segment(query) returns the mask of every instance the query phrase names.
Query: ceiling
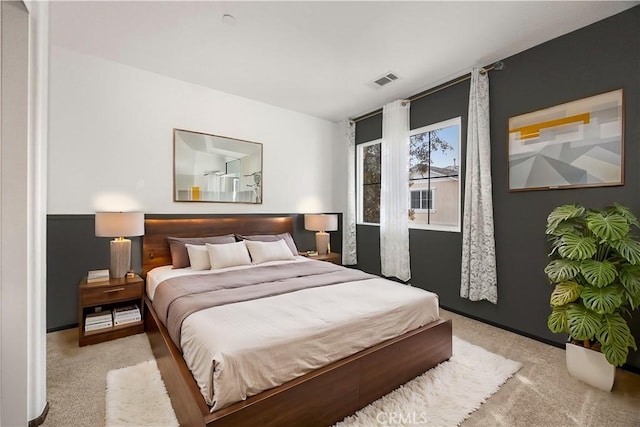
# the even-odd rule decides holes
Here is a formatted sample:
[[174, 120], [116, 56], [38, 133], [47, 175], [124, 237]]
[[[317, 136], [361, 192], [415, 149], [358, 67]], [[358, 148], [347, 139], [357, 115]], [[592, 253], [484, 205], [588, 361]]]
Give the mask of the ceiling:
[[[640, 1], [564, 1], [473, 2], [328, 1], [320, 2], [220, 1], [198, 2], [176, 1], [150, 2], [56, 1], [51, 3], [50, 41], [55, 45], [232, 94], [333, 121], [352, 118], [379, 108], [386, 102], [409, 96], [469, 72], [472, 66], [490, 64], [541, 43], [637, 5]], [[381, 88], [371, 88], [371, 81], [391, 71], [399, 76], [398, 80]], [[233, 15], [235, 23], [222, 22], [225, 14]]]

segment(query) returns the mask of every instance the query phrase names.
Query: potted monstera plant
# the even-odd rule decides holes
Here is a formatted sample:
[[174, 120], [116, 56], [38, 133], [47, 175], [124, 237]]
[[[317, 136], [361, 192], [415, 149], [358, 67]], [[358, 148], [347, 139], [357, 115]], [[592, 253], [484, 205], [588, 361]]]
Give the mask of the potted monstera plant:
[[[640, 243], [632, 236], [632, 229], [640, 227], [637, 219], [627, 207], [616, 204], [601, 210], [589, 209], [573, 204], [556, 207], [548, 216], [546, 232], [551, 245], [550, 261], [544, 270], [554, 287], [550, 299], [552, 311], [548, 318], [548, 328], [555, 333], [568, 333], [570, 340], [567, 344], [567, 368], [571, 375], [603, 390], [611, 391], [615, 374], [615, 367], [623, 365], [627, 360], [629, 348], [638, 349], [626, 320], [640, 305]], [[599, 369], [596, 364], [603, 364]]]

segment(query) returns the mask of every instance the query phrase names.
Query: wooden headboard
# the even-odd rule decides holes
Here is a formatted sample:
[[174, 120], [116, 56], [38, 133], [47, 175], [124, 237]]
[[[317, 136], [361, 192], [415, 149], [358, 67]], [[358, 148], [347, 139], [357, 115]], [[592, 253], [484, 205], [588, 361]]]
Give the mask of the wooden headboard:
[[143, 275], [155, 267], [171, 264], [171, 255], [166, 236], [179, 237], [190, 237], [213, 236], [229, 234], [276, 234], [288, 232], [293, 235], [293, 218], [288, 216], [265, 216], [237, 215], [228, 217], [186, 218], [177, 218], [157, 219], [151, 218], [145, 219], [145, 233], [143, 237], [142, 260], [142, 270]]

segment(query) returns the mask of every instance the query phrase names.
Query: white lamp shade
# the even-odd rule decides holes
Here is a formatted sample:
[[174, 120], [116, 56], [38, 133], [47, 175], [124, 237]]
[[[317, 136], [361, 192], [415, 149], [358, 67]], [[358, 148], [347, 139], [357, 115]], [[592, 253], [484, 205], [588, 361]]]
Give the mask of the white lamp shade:
[[144, 235], [144, 212], [97, 212], [95, 215], [95, 235], [98, 237], [114, 237], [137, 236]]
[[336, 231], [337, 229], [338, 216], [334, 214], [305, 214], [305, 229], [311, 231], [318, 231], [322, 232], [331, 231]]

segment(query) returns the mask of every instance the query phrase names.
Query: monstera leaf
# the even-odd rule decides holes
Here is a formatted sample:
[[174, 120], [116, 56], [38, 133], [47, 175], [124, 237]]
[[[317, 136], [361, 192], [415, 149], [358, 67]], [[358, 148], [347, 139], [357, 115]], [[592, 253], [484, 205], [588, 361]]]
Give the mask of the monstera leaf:
[[622, 305], [624, 296], [623, 289], [618, 285], [601, 288], [586, 287], [582, 290], [581, 295], [582, 301], [585, 307], [599, 314], [611, 314]]
[[554, 333], [569, 333], [567, 318], [567, 306], [561, 306], [559, 307], [553, 307], [552, 313], [548, 316], [547, 325], [550, 331]]
[[576, 301], [580, 297], [583, 287], [576, 283], [571, 281], [566, 281], [560, 283], [556, 285], [554, 290], [551, 296], [550, 301], [552, 307], [556, 307], [563, 306], [569, 303]]
[[573, 279], [581, 271], [580, 266], [580, 262], [571, 260], [562, 259], [558, 259], [550, 262], [545, 268], [544, 271], [552, 282], [556, 283]]
[[623, 216], [616, 214], [603, 215], [602, 213], [596, 212], [589, 212], [586, 217], [586, 223], [588, 228], [592, 231], [594, 235], [604, 241], [611, 242], [622, 239], [624, 237], [629, 233], [629, 225]]
[[612, 247], [627, 261], [631, 264], [636, 265], [640, 264], [640, 242], [638, 242], [632, 238], [627, 236], [627, 237], [621, 239], [610, 243], [611, 247]]
[[607, 345], [603, 344], [601, 350], [605, 357], [609, 363], [615, 366], [622, 366], [626, 362], [628, 355], [628, 345]]
[[616, 313], [607, 314], [602, 317], [602, 322], [601, 327], [596, 336], [596, 337], [601, 344], [611, 345], [615, 343], [623, 345], [627, 344], [631, 335], [630, 329], [625, 320], [620, 314]]
[[567, 307], [567, 319], [570, 336], [577, 340], [592, 340], [601, 328], [601, 316], [594, 312], [579, 304], [569, 304]]
[[603, 316], [601, 329], [598, 331], [597, 338], [602, 345], [602, 351], [609, 362], [615, 366], [622, 366], [626, 361], [628, 354], [628, 348], [631, 347], [637, 350], [635, 340], [625, 320], [618, 313], [608, 314]]
[[580, 269], [582, 274], [587, 282], [592, 285], [600, 288], [608, 285], [616, 279], [618, 273], [614, 264], [608, 261], [602, 261], [602, 262], [590, 259], [582, 261]]
[[578, 206], [574, 204], [568, 204], [556, 208], [548, 215], [547, 222], [546, 234], [550, 235], [554, 233], [559, 224], [569, 219], [579, 217], [583, 215], [585, 211], [584, 207]]
[[628, 224], [633, 225], [640, 228], [640, 224], [636, 217], [631, 211], [630, 209], [615, 202], [611, 207], [608, 208], [607, 213], [614, 213], [624, 217]]
[[594, 238], [587, 236], [577, 236], [572, 234], [568, 234], [562, 237], [562, 243], [558, 249], [560, 256], [573, 260], [584, 260], [593, 257], [597, 251], [596, 242]]
[[635, 309], [640, 305], [640, 267], [636, 266], [627, 266], [622, 268], [619, 274], [619, 279], [627, 294], [627, 299], [632, 308]]

